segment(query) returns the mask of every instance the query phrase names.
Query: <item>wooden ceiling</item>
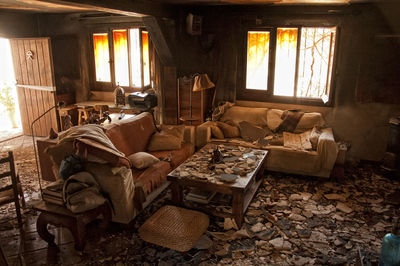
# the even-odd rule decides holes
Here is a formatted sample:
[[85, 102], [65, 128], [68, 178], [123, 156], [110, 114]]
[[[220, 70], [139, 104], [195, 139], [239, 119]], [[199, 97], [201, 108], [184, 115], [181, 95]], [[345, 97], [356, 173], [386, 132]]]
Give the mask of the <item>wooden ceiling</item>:
[[76, 12], [80, 12], [91, 11], [92, 9], [86, 7], [82, 7], [74, 5], [70, 5], [62, 3], [54, 3], [46, 1], [26, 0], [0, 0], [0, 9], [14, 10], [23, 11], [36, 12], [57, 13]]
[[189, 5], [210, 6], [245, 5], [333, 5], [341, 5], [371, 2], [388, 1], [394, 0], [0, 0], [0, 10], [23, 11], [33, 13], [66, 13], [79, 12], [83, 13], [96, 12], [103, 12], [129, 16], [142, 17], [148, 15], [158, 17], [170, 17], [177, 13], [176, 5], [186, 6]]
[[270, 4], [277, 5], [301, 5], [301, 4], [305, 5], [312, 4], [310, 5], [336, 4], [345, 4], [367, 2], [373, 2], [373, 0], [156, 0], [154, 1], [171, 4], [188, 5], [266, 5]]

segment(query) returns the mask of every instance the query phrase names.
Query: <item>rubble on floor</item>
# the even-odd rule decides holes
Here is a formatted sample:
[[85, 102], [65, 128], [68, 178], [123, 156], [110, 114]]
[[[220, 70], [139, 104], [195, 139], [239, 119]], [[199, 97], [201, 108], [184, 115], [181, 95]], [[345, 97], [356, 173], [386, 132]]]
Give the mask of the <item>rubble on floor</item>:
[[[400, 182], [384, 177], [379, 168], [370, 164], [361, 164], [346, 168], [344, 183], [339, 183], [332, 180], [276, 173], [267, 173], [264, 181], [247, 210], [243, 227], [235, 229], [236, 224], [230, 219], [210, 217], [210, 226], [197, 245], [185, 254], [147, 243], [140, 239], [137, 233], [138, 228], [156, 211], [162, 206], [169, 203], [169, 191], [165, 191], [128, 226], [112, 224], [104, 235], [98, 235], [93, 227], [88, 227], [88, 240], [83, 255], [73, 249], [73, 241], [68, 231], [52, 228], [56, 235], [59, 250], [49, 250], [47, 244], [36, 234], [34, 225], [37, 215], [33, 210], [24, 213], [26, 224], [30, 229], [24, 236], [23, 244], [18, 244], [21, 236], [13, 227], [17, 226], [16, 219], [9, 221], [7, 217], [16, 217], [12, 206], [0, 209], [0, 237], [9, 241], [2, 241], [1, 245], [10, 263], [17, 260], [18, 250], [22, 250], [22, 257], [27, 265], [40, 265], [48, 263], [67, 265], [97, 265], [101, 264], [114, 265], [181, 265], [185, 264], [202, 265], [216, 264], [221, 265], [255, 265], [266, 264], [289, 265], [332, 265], [355, 264], [361, 253], [365, 261], [376, 263], [379, 256], [382, 238], [391, 228], [393, 215], [399, 214], [399, 205], [390, 198], [399, 188]], [[34, 171], [35, 167], [33, 157], [16, 153], [17, 162], [22, 167], [22, 178], [28, 202], [38, 198], [38, 188]]]

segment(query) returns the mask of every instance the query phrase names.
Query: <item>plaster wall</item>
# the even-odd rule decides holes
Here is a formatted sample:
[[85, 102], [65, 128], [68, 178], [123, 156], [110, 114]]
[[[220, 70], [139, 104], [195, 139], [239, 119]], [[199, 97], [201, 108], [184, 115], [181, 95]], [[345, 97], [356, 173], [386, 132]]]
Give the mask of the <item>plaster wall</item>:
[[22, 12], [12, 12], [0, 11], [0, 37], [5, 38], [15, 38], [32, 37], [37, 35], [38, 30], [37, 23], [37, 19], [36, 15], [31, 14]]

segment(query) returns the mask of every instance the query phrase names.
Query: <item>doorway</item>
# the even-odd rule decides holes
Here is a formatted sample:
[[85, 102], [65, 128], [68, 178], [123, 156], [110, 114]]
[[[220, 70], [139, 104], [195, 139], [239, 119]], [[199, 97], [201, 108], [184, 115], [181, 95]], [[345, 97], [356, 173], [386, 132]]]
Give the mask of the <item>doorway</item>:
[[18, 98], [16, 89], [15, 84], [15, 78], [10, 44], [9, 40], [4, 38], [0, 38], [0, 58], [3, 58], [0, 61], [0, 142], [18, 136], [22, 134], [22, 130], [20, 112], [18, 102]]

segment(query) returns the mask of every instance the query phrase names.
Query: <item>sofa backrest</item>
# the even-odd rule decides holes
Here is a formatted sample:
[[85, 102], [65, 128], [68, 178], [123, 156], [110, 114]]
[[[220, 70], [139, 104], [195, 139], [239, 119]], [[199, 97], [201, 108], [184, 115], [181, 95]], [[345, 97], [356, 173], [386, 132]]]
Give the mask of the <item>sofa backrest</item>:
[[118, 150], [122, 152], [127, 156], [137, 152], [146, 151], [147, 146], [150, 139], [152, 135], [155, 131], [152, 114], [146, 112], [127, 119], [117, 120], [110, 124], [105, 126], [106, 134], [113, 143]]
[[220, 120], [222, 122], [226, 122], [231, 121], [234, 125], [239, 126], [239, 122], [246, 121], [255, 125], [262, 126], [267, 126], [267, 116], [268, 108], [258, 108], [252, 107], [236, 106], [232, 106], [232, 107], [225, 111], [223, 115]]

